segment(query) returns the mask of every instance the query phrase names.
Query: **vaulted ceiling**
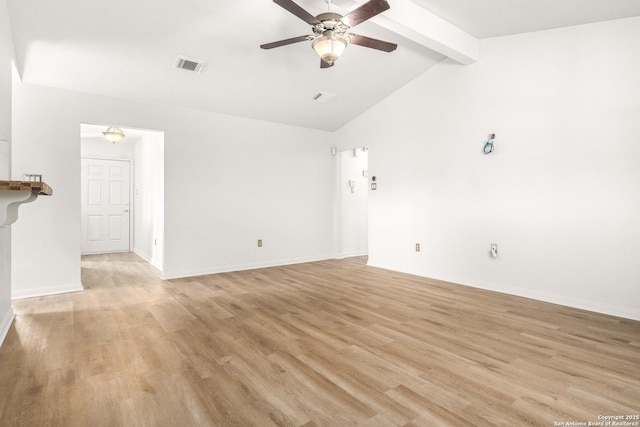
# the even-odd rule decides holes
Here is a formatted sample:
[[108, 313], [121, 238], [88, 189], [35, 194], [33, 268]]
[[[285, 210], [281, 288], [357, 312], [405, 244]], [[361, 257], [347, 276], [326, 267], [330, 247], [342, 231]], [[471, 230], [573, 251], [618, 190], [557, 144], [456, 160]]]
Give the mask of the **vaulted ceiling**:
[[[396, 51], [389, 54], [351, 44], [333, 68], [320, 69], [318, 57], [307, 41], [266, 51], [259, 48], [261, 44], [311, 33], [308, 25], [270, 0], [183, 0], [179, 2], [151, 0], [112, 0], [108, 2], [81, 0], [7, 0], [15, 43], [18, 70], [23, 82], [119, 98], [184, 107], [331, 131], [336, 130], [445, 58], [450, 57], [465, 66], [481, 59], [479, 39], [628, 17], [640, 15], [640, 0], [388, 0], [391, 8], [377, 17], [356, 27], [353, 32], [399, 44]], [[343, 14], [364, 2], [354, 0], [337, 0], [330, 6], [323, 0], [299, 0], [299, 4], [314, 16], [330, 9]], [[174, 68], [173, 64], [178, 54], [207, 61], [203, 71], [196, 73]], [[319, 91], [337, 95], [330, 103], [319, 102], [312, 99]]]

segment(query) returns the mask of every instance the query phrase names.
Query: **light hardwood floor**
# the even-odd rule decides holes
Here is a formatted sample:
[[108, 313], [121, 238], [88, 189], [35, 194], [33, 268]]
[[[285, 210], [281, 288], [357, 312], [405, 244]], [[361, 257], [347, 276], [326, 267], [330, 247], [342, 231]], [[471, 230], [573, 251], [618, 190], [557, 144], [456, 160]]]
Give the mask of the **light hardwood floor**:
[[486, 426], [559, 425], [571, 421], [597, 422], [599, 416], [640, 414], [640, 323], [613, 317], [368, 267], [363, 259], [335, 260], [167, 281], [157, 279], [158, 273], [133, 254], [86, 256], [82, 260], [85, 292], [13, 301], [17, 316], [0, 351], [0, 425], [51, 426], [321, 426]]

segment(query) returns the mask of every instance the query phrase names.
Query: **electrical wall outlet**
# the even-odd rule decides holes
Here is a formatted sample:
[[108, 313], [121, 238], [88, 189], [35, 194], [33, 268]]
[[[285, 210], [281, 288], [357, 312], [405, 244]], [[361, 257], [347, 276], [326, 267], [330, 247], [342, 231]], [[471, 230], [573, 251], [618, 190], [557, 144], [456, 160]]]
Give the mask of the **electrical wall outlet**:
[[420, 252], [420, 244], [418, 243], [416, 243], [415, 248], [416, 252]]
[[259, 239], [257, 242], [258, 247], [262, 247], [263, 245], [262, 239]]

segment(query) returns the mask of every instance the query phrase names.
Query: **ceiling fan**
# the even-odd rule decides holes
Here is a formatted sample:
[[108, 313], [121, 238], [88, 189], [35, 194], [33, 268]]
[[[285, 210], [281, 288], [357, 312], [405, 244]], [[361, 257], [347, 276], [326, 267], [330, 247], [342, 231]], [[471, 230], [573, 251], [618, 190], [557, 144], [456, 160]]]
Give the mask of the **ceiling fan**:
[[[261, 45], [261, 49], [269, 49], [305, 41], [311, 41], [312, 48], [316, 51], [321, 58], [320, 68], [328, 68], [333, 66], [338, 59], [340, 55], [349, 44], [354, 44], [387, 52], [391, 52], [397, 48], [396, 44], [351, 33], [348, 31], [353, 27], [373, 17], [390, 8], [387, 0], [370, 0], [343, 16], [337, 13], [328, 12], [313, 16], [291, 0], [272, 0], [277, 4], [306, 22], [311, 26], [313, 34], [295, 37]], [[326, 0], [330, 7], [331, 0]]]

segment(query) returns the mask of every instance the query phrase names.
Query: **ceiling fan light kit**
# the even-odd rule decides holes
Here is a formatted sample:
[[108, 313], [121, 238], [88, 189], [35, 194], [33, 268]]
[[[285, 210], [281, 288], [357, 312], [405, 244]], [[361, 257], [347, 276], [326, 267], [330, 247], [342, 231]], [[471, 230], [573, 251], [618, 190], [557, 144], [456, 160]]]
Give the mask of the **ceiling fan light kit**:
[[320, 57], [322, 61], [332, 66], [339, 58], [339, 57], [346, 48], [349, 42], [347, 38], [336, 34], [332, 31], [326, 31], [325, 34], [314, 39], [311, 46]]
[[272, 0], [277, 4], [311, 25], [313, 35], [300, 36], [261, 45], [261, 49], [270, 49], [304, 41], [312, 41], [311, 45], [313, 49], [321, 58], [321, 68], [327, 68], [332, 67], [349, 44], [354, 44], [387, 52], [391, 52], [397, 48], [396, 44], [347, 32], [353, 27], [390, 8], [387, 0], [370, 0], [344, 16], [330, 12], [313, 16], [291, 0]]

